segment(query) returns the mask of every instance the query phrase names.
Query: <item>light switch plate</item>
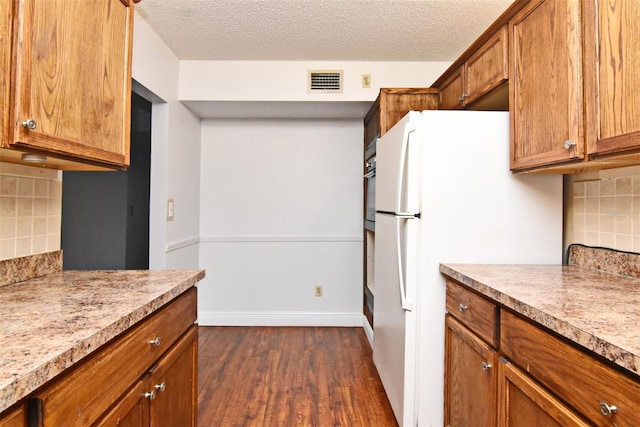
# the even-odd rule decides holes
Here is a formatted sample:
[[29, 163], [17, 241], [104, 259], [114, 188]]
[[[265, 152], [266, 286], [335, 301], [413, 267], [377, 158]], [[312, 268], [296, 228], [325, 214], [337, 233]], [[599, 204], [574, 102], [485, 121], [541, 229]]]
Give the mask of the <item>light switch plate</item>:
[[167, 221], [173, 221], [174, 219], [174, 200], [172, 199], [168, 199], [167, 208]]

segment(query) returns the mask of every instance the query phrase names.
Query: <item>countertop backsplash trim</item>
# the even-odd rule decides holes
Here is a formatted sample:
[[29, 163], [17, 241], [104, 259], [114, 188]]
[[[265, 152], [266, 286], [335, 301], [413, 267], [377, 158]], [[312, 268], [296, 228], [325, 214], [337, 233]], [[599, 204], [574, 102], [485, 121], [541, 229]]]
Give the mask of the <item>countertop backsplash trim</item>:
[[638, 278], [640, 278], [640, 254], [632, 252], [627, 252], [609, 248], [588, 246], [580, 244], [571, 244], [567, 249], [567, 256], [566, 263], [569, 265], [574, 265], [585, 268], [598, 270], [609, 273]]
[[27, 280], [62, 271], [62, 250], [55, 251], [4, 260], [0, 260], [0, 286], [3, 286]]

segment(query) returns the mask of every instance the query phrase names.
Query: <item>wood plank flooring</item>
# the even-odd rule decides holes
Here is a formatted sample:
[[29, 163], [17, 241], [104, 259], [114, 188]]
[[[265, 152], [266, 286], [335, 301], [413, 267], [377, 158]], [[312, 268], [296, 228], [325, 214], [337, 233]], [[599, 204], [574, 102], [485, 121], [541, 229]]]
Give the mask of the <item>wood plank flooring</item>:
[[360, 426], [375, 427], [398, 426], [372, 360], [372, 351], [362, 328], [278, 327], [199, 327], [199, 368], [198, 427], [265, 426]]

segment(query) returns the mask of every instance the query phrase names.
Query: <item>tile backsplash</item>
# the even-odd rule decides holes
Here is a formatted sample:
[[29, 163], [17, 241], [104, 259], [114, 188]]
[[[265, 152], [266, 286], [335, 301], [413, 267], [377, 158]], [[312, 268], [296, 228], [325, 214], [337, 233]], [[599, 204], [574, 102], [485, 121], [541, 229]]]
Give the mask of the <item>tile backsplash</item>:
[[622, 173], [618, 176], [609, 176], [603, 172], [596, 176], [590, 175], [573, 177], [571, 184], [571, 210], [572, 232], [570, 243], [581, 243], [586, 245], [606, 247], [626, 251], [640, 252], [640, 173], [634, 169], [630, 169], [631, 174]]
[[53, 251], [60, 249], [61, 229], [62, 175], [60, 171], [5, 163], [0, 163], [0, 260], [13, 258]]

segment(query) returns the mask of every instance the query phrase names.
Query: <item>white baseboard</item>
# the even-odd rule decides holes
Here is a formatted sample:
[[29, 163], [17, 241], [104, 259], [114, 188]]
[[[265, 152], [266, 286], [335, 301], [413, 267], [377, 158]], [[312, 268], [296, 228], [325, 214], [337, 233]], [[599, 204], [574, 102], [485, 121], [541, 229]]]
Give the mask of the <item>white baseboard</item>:
[[363, 328], [366, 335], [372, 348], [373, 348], [373, 341], [374, 339], [373, 330], [366, 317], [367, 316], [362, 315], [363, 323]]
[[215, 312], [198, 312], [198, 322], [200, 326], [306, 326], [363, 327], [362, 313], [358, 313], [292, 312], [227, 312], [223, 313]]

